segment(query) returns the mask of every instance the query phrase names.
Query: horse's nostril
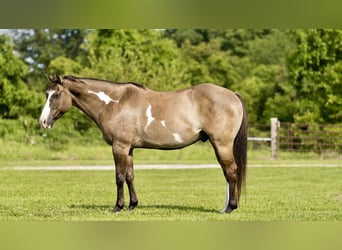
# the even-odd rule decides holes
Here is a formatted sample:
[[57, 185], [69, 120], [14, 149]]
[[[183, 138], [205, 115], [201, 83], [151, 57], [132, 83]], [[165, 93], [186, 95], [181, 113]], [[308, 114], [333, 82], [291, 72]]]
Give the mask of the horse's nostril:
[[41, 119], [40, 121], [41, 127], [46, 128], [47, 123], [47, 119]]

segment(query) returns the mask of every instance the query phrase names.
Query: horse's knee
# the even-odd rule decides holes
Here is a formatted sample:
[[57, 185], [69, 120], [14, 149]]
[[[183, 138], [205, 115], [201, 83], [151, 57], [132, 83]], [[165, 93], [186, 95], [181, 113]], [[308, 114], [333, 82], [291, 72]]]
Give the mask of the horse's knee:
[[125, 181], [126, 178], [125, 175], [121, 174], [122, 173], [117, 173], [116, 176], [116, 184], [119, 186], [123, 185]]
[[129, 170], [128, 169], [125, 179], [128, 184], [131, 183], [133, 183], [134, 179], [134, 175], [133, 171]]
[[231, 183], [236, 183], [238, 179], [238, 176], [237, 169], [233, 168], [228, 168], [227, 171], [228, 178]]
[[223, 167], [222, 166], [225, 176], [229, 182], [233, 182], [237, 180], [238, 176], [238, 169], [236, 164], [234, 160], [226, 160]]

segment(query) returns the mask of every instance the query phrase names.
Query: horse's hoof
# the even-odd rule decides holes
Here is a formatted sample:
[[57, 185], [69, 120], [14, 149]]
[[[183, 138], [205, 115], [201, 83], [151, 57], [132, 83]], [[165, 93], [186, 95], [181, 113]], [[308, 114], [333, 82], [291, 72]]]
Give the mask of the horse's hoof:
[[124, 206], [120, 206], [116, 205], [112, 211], [112, 213], [117, 213], [121, 211], [123, 207]]
[[230, 213], [238, 207], [233, 207], [229, 205], [228, 207], [222, 209], [221, 212], [222, 214], [226, 213], [229, 214]]
[[229, 207], [223, 212], [229, 214], [230, 214], [234, 209], [230, 207]]
[[136, 202], [131, 202], [127, 210], [130, 211], [131, 211], [138, 205], [138, 201], [134, 201]]

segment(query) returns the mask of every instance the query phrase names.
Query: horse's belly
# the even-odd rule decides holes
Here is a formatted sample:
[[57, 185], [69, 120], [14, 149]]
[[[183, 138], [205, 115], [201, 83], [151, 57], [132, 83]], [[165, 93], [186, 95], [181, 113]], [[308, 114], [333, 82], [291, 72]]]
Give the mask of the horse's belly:
[[200, 139], [200, 130], [191, 128], [181, 130], [172, 130], [165, 128], [157, 128], [148, 131], [144, 133], [143, 139], [143, 143], [145, 147], [153, 148], [168, 149], [175, 149], [184, 147], [189, 145], [195, 142]]

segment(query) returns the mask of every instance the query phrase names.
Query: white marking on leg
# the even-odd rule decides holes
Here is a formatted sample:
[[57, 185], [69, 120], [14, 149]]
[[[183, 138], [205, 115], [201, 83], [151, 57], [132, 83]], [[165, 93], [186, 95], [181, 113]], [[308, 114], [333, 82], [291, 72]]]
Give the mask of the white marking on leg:
[[179, 134], [177, 133], [173, 133], [173, 136], [176, 141], [180, 143], [184, 142], [183, 141]]
[[166, 127], [166, 123], [165, 120], [161, 120], [163, 121], [160, 121], [163, 127]]
[[88, 93], [95, 94], [99, 99], [107, 104], [109, 104], [111, 102], [117, 103], [119, 102], [118, 100], [114, 100], [102, 91], [100, 92], [96, 92], [89, 90]]
[[227, 181], [226, 186], [226, 202], [224, 207], [221, 211], [221, 213], [225, 213], [226, 209], [228, 208], [229, 202], [229, 184]]
[[47, 92], [48, 96], [46, 103], [43, 109], [39, 120], [41, 125], [44, 127], [45, 127], [45, 123], [44, 125], [43, 122], [44, 120], [44, 123], [47, 122], [48, 117], [50, 113], [50, 100], [51, 96], [57, 91], [49, 91]]
[[150, 125], [155, 119], [152, 115], [152, 108], [150, 104], [149, 104], [146, 110], [146, 114], [145, 112], [147, 119], [147, 120], [144, 130], [146, 131], [147, 129]]

